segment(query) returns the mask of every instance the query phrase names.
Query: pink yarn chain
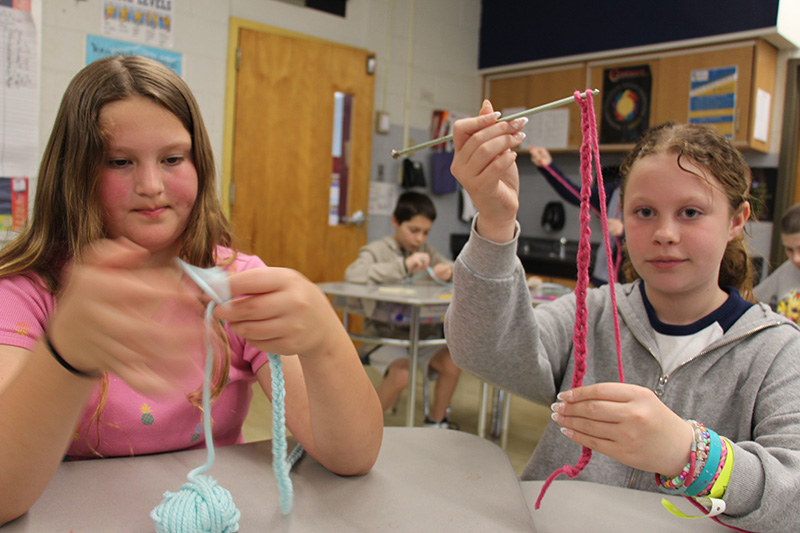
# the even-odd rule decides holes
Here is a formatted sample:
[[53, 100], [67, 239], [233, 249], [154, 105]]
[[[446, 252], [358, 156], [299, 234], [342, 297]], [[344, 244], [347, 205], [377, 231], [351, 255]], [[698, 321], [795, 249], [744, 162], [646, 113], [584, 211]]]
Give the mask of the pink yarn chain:
[[[588, 319], [586, 301], [586, 296], [589, 279], [589, 265], [591, 257], [590, 236], [590, 205], [592, 174], [592, 159], [594, 158], [600, 198], [601, 213], [600, 214], [608, 265], [611, 302], [614, 310], [613, 317], [619, 376], [620, 382], [624, 382], [621, 354], [621, 344], [615, 292], [616, 272], [613, 265], [609, 238], [606, 199], [600, 164], [596, 122], [591, 91], [585, 91], [585, 98], [576, 90], [574, 97], [581, 109], [583, 139], [580, 151], [582, 185], [580, 193], [581, 202], [580, 211], [580, 219], [581, 231], [577, 258], [578, 278], [575, 290], [576, 300], [576, 317], [573, 333], [574, 355], [574, 368], [571, 388], [581, 387], [586, 372], [587, 338]], [[592, 450], [584, 446], [580, 457], [575, 466], [566, 465], [554, 471], [545, 481], [535, 504], [535, 509], [539, 509], [543, 497], [550, 485], [557, 476], [563, 473], [570, 478], [576, 478], [591, 460]]]

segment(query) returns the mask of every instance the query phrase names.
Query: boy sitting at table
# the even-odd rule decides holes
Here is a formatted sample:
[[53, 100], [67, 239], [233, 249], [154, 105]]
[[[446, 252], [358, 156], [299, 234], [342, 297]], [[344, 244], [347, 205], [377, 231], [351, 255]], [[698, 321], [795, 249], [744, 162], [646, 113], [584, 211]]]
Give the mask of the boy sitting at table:
[[[395, 233], [370, 243], [360, 249], [358, 257], [345, 271], [345, 281], [359, 283], [397, 284], [432, 275], [442, 282], [451, 280], [453, 262], [448, 260], [426, 241], [436, 216], [436, 209], [431, 199], [426, 194], [411, 191], [400, 194], [392, 218]], [[430, 414], [425, 418], [425, 426], [439, 428], [455, 428], [446, 414], [460, 374], [460, 369], [454, 365], [447, 347], [428, 346], [419, 348], [418, 359], [419, 366], [436, 382]], [[392, 407], [408, 384], [409, 374], [409, 353], [406, 347], [376, 344], [363, 346], [362, 352], [369, 362], [383, 377], [377, 389], [384, 412]], [[406, 339], [410, 336], [408, 326], [393, 325], [373, 320], [365, 320], [364, 335]], [[443, 335], [441, 325], [423, 324], [420, 328], [420, 339], [439, 338]]]

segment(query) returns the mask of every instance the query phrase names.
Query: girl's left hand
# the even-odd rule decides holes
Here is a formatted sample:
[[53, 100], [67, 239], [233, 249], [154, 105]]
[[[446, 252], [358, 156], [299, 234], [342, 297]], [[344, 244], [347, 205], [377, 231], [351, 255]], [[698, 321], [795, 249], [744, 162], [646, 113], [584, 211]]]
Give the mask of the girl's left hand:
[[340, 322], [328, 299], [319, 288], [297, 271], [287, 268], [265, 267], [234, 274], [228, 278], [233, 299], [215, 308], [214, 316], [229, 323], [233, 331], [245, 338], [253, 346], [262, 351], [282, 355], [312, 355], [323, 350], [341, 326]]
[[659, 400], [651, 390], [637, 385], [618, 383], [599, 383], [562, 392], [558, 395], [560, 400], [552, 405], [554, 421], [562, 426], [562, 433], [576, 443], [590, 448], [634, 468], [650, 472], [657, 472], [669, 477], [677, 476], [689, 460], [689, 453], [694, 436], [691, 425], [682, 419]]

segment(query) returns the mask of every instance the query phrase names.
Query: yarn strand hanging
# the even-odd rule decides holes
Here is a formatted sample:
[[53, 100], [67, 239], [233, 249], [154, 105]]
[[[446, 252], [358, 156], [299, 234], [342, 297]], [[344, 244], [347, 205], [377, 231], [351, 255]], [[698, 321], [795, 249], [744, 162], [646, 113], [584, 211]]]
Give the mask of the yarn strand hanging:
[[[591, 91], [585, 91], [585, 100], [577, 90], [573, 96], [580, 107], [583, 139], [580, 150], [582, 184], [580, 194], [580, 222], [581, 230], [577, 257], [578, 277], [575, 290], [576, 300], [576, 314], [573, 332], [574, 358], [574, 367], [571, 388], [581, 387], [586, 370], [588, 315], [587, 311], [586, 297], [589, 280], [589, 266], [591, 259], [590, 203], [592, 178], [592, 159], [594, 159], [597, 176], [597, 184], [600, 196], [601, 218], [610, 277], [609, 287], [614, 313], [614, 329], [620, 382], [624, 381], [622, 368], [619, 323], [616, 309], [615, 283], [616, 279], [612, 263], [606, 206], [606, 199], [599, 159], [599, 150], [594, 110]], [[580, 457], [574, 466], [566, 465], [554, 471], [546, 480], [535, 503], [535, 509], [539, 509], [543, 497], [550, 485], [559, 474], [565, 474], [570, 478], [577, 477], [590, 461], [592, 456], [592, 450], [584, 446]]]
[[[206, 353], [202, 395], [203, 423], [207, 453], [207, 460], [205, 464], [192, 470], [187, 476], [188, 482], [183, 484], [177, 493], [165, 492], [163, 501], [149, 514], [155, 523], [156, 533], [190, 533], [201, 531], [212, 533], [234, 533], [238, 531], [241, 513], [236, 507], [228, 490], [218, 485], [213, 477], [202, 474], [213, 466], [215, 455], [211, 418], [210, 387], [214, 359], [213, 312], [215, 306], [231, 299], [225, 272], [219, 268], [202, 269], [178, 260], [183, 271], [211, 298], [205, 313], [205, 337]], [[285, 424], [285, 384], [280, 355], [268, 354], [272, 380], [273, 439], [272, 444], [273, 466], [278, 486], [281, 512], [285, 515], [292, 511], [293, 491], [289, 471], [303, 453], [303, 448], [298, 444], [287, 459], [286, 453], [287, 447]]]

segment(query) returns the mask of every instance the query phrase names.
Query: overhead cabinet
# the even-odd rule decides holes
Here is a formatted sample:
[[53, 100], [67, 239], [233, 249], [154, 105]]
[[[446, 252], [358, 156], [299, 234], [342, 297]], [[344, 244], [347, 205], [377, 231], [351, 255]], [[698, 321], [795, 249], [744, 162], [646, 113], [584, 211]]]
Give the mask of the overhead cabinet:
[[[605, 150], [629, 150], [645, 128], [669, 121], [706, 123], [727, 134], [738, 148], [765, 152], [769, 150], [770, 117], [774, 96], [777, 49], [760, 38], [705, 47], [681, 49], [637, 56], [617, 57], [519, 71], [488, 74], [484, 78], [484, 93], [498, 110], [513, 107], [529, 108], [568, 96], [576, 90], [595, 88], [602, 90], [595, 100], [601, 146]], [[570, 106], [566, 151], [578, 150], [581, 141], [580, 114], [576, 106]]]

